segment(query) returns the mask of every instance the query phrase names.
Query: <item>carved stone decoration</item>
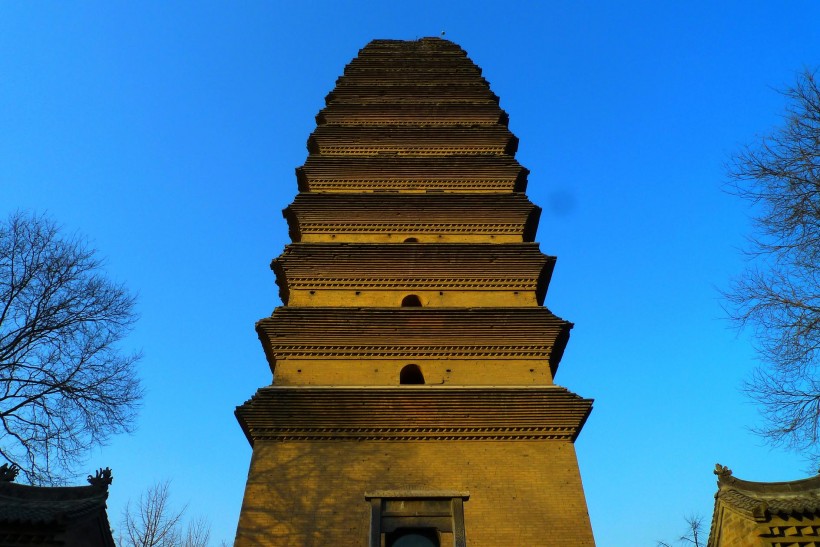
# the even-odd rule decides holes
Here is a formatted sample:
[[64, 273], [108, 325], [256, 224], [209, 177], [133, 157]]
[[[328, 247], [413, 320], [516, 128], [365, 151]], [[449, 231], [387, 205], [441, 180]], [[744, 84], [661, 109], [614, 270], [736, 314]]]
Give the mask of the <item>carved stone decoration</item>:
[[110, 468], [106, 467], [107, 468], [102, 468], [96, 471], [94, 476], [89, 475], [87, 478], [88, 483], [94, 486], [102, 487], [107, 489], [108, 486], [112, 484], [113, 478], [112, 472]]

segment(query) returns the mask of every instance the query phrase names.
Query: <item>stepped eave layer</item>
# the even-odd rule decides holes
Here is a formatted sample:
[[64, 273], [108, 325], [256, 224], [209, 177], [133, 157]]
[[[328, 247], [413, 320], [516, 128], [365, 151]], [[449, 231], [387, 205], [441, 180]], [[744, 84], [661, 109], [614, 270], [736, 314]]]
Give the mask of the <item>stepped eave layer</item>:
[[336, 307], [293, 308], [283, 307], [276, 310], [272, 316], [257, 322], [257, 331], [272, 370], [277, 359], [298, 356], [321, 357], [357, 357], [363, 359], [391, 357], [411, 357], [530, 358], [547, 360], [554, 376], [564, 351], [572, 324], [559, 318], [543, 307], [519, 308], [343, 308]]
[[543, 301], [555, 261], [554, 257], [543, 255], [534, 243], [498, 245], [490, 244], [357, 244], [328, 244], [289, 244], [281, 256], [273, 261], [271, 267], [276, 273], [282, 301], [287, 305], [289, 289], [353, 288], [378, 287], [397, 289], [431, 288], [436, 289], [484, 289], [503, 288], [511, 290], [527, 290], [535, 292], [540, 305]]
[[446, 157], [402, 155], [357, 155], [349, 157], [310, 155], [304, 166], [297, 168], [297, 180], [301, 192], [369, 192], [384, 191], [407, 192], [435, 191], [462, 192], [490, 192], [499, 193], [522, 192], [526, 190], [528, 172], [510, 155], [470, 155], [451, 154]]
[[397, 194], [346, 194], [302, 193], [282, 212], [288, 223], [291, 240], [301, 242], [303, 235], [316, 234], [370, 234], [410, 233], [417, 234], [468, 234], [510, 236], [519, 235], [522, 242], [532, 242], [535, 236], [541, 209], [533, 204], [522, 194], [506, 194], [497, 196], [490, 202], [483, 196], [445, 193], [401, 195]]
[[474, 387], [416, 386], [390, 387], [299, 387], [279, 388], [272, 386], [259, 390], [255, 396], [237, 409], [236, 414], [251, 445], [257, 439], [274, 440], [298, 439], [307, 440], [523, 440], [540, 439], [573, 441], [590, 413], [592, 402], [557, 386]]

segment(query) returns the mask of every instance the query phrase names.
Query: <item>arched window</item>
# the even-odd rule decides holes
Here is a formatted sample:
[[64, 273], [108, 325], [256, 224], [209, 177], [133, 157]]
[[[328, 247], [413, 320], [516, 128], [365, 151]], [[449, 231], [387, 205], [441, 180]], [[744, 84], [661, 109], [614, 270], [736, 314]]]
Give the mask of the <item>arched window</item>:
[[403, 307], [421, 307], [422, 305], [420, 299], [417, 295], [411, 295], [413, 294], [405, 296], [402, 300], [401, 305]]
[[418, 241], [418, 239], [414, 237], [407, 237], [409, 238], [405, 238], [404, 241], [406, 243], [417, 243]]
[[402, 368], [400, 372], [400, 384], [407, 385], [419, 385], [425, 383], [424, 378], [419, 366], [414, 364], [409, 364]]

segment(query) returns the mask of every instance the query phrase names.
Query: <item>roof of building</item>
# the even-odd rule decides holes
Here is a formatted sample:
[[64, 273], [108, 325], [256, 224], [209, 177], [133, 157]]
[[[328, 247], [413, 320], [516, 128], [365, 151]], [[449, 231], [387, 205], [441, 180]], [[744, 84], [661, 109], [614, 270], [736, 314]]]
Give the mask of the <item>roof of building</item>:
[[820, 513], [820, 475], [800, 480], [780, 482], [758, 482], [739, 479], [733, 476], [731, 470], [718, 464], [715, 471], [718, 478], [718, 489], [716, 500], [757, 521], [766, 521], [771, 515], [794, 516]]
[[[12, 529], [18, 541], [33, 534], [39, 538], [43, 536], [50, 541], [49, 545], [63, 545], [57, 542], [58, 534], [51, 538], [47, 531], [60, 531], [59, 537], [66, 537], [66, 529], [70, 533], [72, 528], [87, 528], [90, 521], [100, 543], [88, 543], [88, 545], [114, 545], [106, 512], [106, 503], [111, 477], [110, 469], [101, 469], [93, 476], [88, 477], [89, 485], [60, 487], [48, 486], [34, 486], [15, 483], [6, 474], [6, 480], [0, 480], [0, 543], [5, 544], [5, 534]], [[4, 464], [3, 468], [9, 470], [8, 464]]]

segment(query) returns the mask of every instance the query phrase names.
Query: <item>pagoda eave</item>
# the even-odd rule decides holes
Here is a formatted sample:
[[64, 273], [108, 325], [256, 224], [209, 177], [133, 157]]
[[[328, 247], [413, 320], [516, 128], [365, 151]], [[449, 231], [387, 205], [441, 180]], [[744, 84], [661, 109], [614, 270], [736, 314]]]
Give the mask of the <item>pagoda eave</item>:
[[394, 386], [390, 387], [356, 386], [317, 387], [313, 386], [270, 386], [261, 389], [248, 401], [237, 408], [235, 414], [252, 446], [256, 440], [282, 441], [317, 440], [374, 440], [391, 441], [424, 440], [434, 441], [461, 440], [487, 441], [500, 440], [544, 440], [575, 441], [592, 409], [593, 400], [583, 398], [559, 386]]

